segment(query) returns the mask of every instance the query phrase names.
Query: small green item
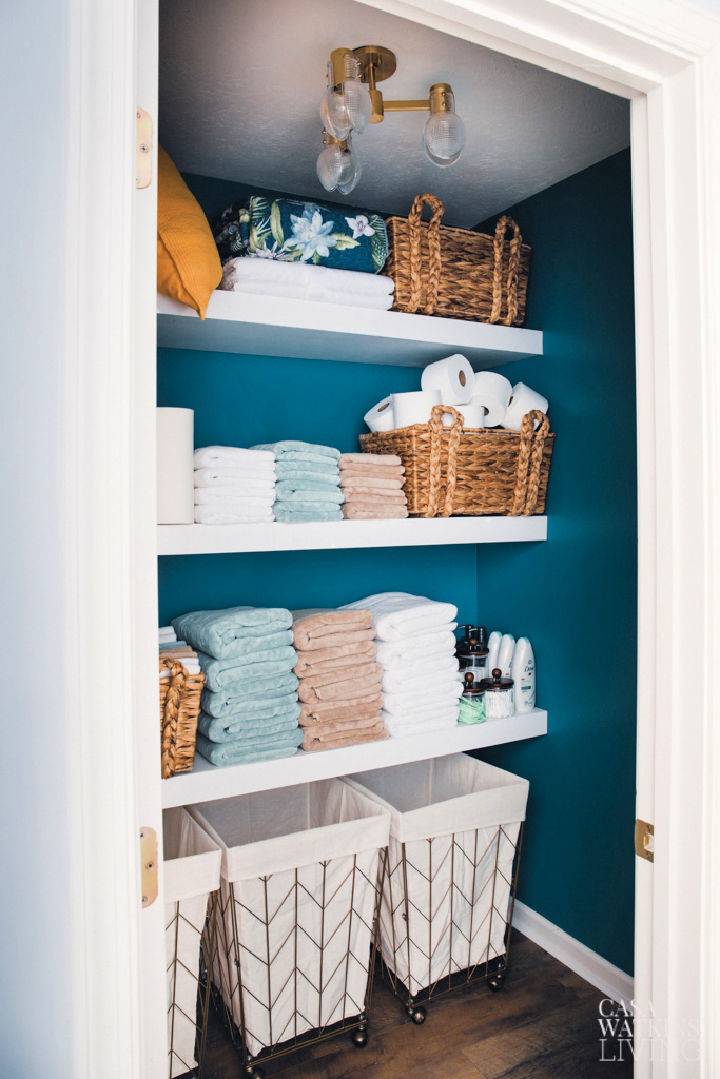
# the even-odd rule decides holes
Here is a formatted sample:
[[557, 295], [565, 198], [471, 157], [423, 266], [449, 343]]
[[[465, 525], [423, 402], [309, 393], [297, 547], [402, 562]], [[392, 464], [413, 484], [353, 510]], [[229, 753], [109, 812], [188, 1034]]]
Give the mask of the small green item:
[[459, 712], [458, 723], [461, 725], [467, 725], [483, 723], [486, 721], [485, 706], [483, 698], [470, 699], [465, 697], [461, 697], [459, 703]]

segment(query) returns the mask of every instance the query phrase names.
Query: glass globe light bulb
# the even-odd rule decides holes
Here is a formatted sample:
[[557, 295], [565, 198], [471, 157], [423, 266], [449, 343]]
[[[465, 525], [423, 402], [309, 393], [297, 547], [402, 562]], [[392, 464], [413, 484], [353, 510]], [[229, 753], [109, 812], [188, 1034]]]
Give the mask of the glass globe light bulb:
[[337, 184], [337, 190], [342, 194], [348, 194], [352, 192], [357, 185], [362, 173], [362, 165], [353, 152], [349, 151], [342, 155], [345, 160], [343, 164], [343, 172]]
[[346, 95], [342, 93], [336, 93], [332, 88], [328, 88], [321, 101], [320, 113], [325, 129], [337, 139], [346, 139], [351, 130], [352, 126]]
[[326, 145], [318, 156], [316, 166], [317, 176], [324, 189], [330, 193], [338, 187], [338, 181], [344, 174], [343, 170], [345, 166], [344, 159], [345, 155], [337, 145]]
[[465, 143], [465, 130], [463, 121], [456, 112], [434, 112], [427, 120], [424, 131], [424, 145], [428, 158], [439, 166], [448, 166], [457, 160], [463, 151]]
[[353, 131], [358, 134], [364, 132], [368, 124], [372, 111], [372, 106], [367, 85], [357, 78], [346, 78], [343, 84], [343, 96], [345, 100], [347, 112]]

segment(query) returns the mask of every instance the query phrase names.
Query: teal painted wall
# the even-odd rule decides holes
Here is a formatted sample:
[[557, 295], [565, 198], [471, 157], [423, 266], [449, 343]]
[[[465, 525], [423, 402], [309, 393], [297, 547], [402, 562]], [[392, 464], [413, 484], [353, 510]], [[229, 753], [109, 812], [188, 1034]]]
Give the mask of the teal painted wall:
[[[626, 971], [632, 970], [635, 693], [636, 561], [633, 296], [629, 157], [621, 153], [513, 208], [534, 251], [527, 323], [545, 331], [545, 357], [504, 368], [510, 378], [525, 381], [550, 397], [557, 440], [549, 500], [550, 528], [547, 544], [160, 558], [160, 616], [163, 621], [186, 609], [236, 604], [331, 605], [387, 588], [414, 591], [458, 603], [461, 621], [477, 620], [531, 637], [539, 664], [539, 703], [549, 709], [550, 732], [546, 738], [482, 754], [486, 758], [531, 779], [531, 796], [520, 893], [522, 901]], [[418, 388], [419, 372], [392, 367], [158, 350], [158, 404], [193, 407], [196, 414], [196, 444], [224, 443], [245, 445], [288, 436], [324, 442], [354, 450], [366, 408], [389, 392]], [[186, 179], [210, 216], [232, 200], [239, 186], [195, 176]]]
[[634, 866], [632, 830], [635, 813], [636, 575], [636, 457], [632, 239], [629, 153], [624, 151], [512, 208], [533, 251], [527, 323], [543, 328], [545, 353], [542, 361], [524, 361], [505, 369], [514, 381], [524, 381], [548, 397], [557, 438], [552, 468], [548, 543], [477, 549], [479, 618], [490, 626], [529, 636], [537, 652], [539, 701], [549, 712], [549, 733], [545, 738], [483, 753], [482, 758], [527, 777], [532, 785], [519, 897], [528, 905], [628, 973], [633, 969]]

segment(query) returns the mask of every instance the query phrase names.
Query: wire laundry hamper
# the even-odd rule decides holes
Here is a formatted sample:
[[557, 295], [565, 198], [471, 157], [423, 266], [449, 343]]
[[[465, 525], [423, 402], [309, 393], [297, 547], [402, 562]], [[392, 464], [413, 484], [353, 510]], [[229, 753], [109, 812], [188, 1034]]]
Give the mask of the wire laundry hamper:
[[383, 974], [415, 1023], [423, 1023], [426, 1014], [423, 1003], [444, 992], [458, 988], [482, 976], [493, 991], [502, 988], [508, 967], [511, 922], [518, 876], [528, 783], [512, 774], [461, 754], [424, 762], [373, 771], [345, 780], [391, 809], [390, 838], [386, 858], [380, 917], [380, 943]]
[[[226, 810], [220, 802], [192, 808], [197, 820], [224, 845], [220, 888], [213, 902], [212, 923], [217, 942], [212, 969], [213, 999], [241, 1056], [244, 1075], [262, 1077], [261, 1063], [347, 1030], [357, 1046], [366, 1045], [382, 881], [381, 854], [387, 842], [388, 818], [377, 806], [335, 780], [284, 789], [281, 805], [271, 791], [230, 800]], [[322, 850], [328, 856], [318, 861], [308, 858]], [[267, 823], [269, 811], [281, 819]], [[296, 831], [284, 828], [292, 820]]]

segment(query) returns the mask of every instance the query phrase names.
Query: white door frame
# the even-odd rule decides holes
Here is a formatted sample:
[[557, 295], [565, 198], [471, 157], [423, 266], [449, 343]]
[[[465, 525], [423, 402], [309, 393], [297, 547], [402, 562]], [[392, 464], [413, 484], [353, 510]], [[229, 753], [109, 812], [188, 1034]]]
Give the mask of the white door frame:
[[[720, 22], [668, 0], [364, 0], [371, 5], [631, 97], [636, 266], [639, 524], [638, 815], [656, 823], [656, 863], [638, 862], [636, 999], [657, 1013], [656, 1061], [642, 1051], [635, 1073], [643, 1079], [710, 1077], [720, 1052], [720, 872], [711, 855], [720, 835], [720, 702], [713, 664], [719, 653], [720, 579], [711, 560], [720, 550], [720, 438], [711, 407], [718, 400], [720, 177]], [[157, 0], [68, 0], [68, 156], [65, 446], [68, 637], [66, 660], [68, 727], [74, 733], [72, 818], [77, 895], [72, 982], [76, 1018], [74, 1079], [160, 1079], [164, 1053], [164, 972], [146, 947], [157, 947], [161, 905], [140, 911], [136, 838], [138, 810], [158, 821], [160, 797], [144, 777], [157, 774], [156, 685], [151, 660], [155, 617], [152, 513], [154, 496], [152, 383], [152, 305], [136, 302], [142, 271], [132, 241], [134, 224], [152, 219], [153, 190], [134, 192], [133, 130], [136, 83], [135, 56], [154, 46], [142, 29]]]

